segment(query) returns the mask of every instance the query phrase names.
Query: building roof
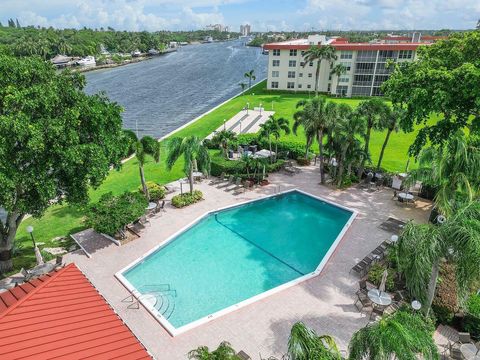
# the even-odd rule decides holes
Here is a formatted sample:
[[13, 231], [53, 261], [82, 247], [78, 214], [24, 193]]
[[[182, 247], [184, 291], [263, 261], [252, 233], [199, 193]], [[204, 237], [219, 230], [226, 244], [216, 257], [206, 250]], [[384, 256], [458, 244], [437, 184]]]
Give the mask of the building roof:
[[[427, 43], [349, 43], [344, 38], [339, 41], [332, 41], [329, 45], [333, 46], [337, 50], [354, 50], [358, 51], [363, 50], [370, 50], [374, 51], [379, 50], [416, 50], [419, 46], [424, 45], [430, 45]], [[271, 50], [275, 49], [300, 50], [308, 50], [312, 46], [308, 43], [307, 39], [303, 39], [304, 41], [299, 40], [295, 41], [280, 42], [267, 44], [263, 46], [264, 49]]]
[[[97, 359], [152, 359], [144, 347], [85, 276], [73, 263], [64, 268], [45, 277], [37, 282], [35, 287], [31, 282], [18, 287], [18, 298], [7, 306], [3, 295], [2, 300], [7, 307], [0, 314], [0, 359], [78, 359], [82, 358]], [[19, 291], [26, 293], [21, 296]]]

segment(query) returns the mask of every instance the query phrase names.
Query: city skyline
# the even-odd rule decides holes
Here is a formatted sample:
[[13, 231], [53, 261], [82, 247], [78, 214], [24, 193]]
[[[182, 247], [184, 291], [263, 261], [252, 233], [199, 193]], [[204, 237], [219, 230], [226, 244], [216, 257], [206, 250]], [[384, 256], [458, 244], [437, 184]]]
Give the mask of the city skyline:
[[365, 30], [403, 30], [426, 29], [473, 29], [480, 17], [480, 3], [475, 0], [456, 0], [448, 2], [436, 0], [401, 0], [397, 1], [389, 0], [300, 0], [295, 2], [283, 0], [272, 1], [236, 0], [102, 0], [82, 0], [75, 3], [66, 3], [60, 0], [52, 0], [47, 3], [39, 0], [2, 0], [0, 5], [1, 15], [0, 20], [5, 27], [8, 18], [18, 18], [22, 26], [30, 25], [61, 28], [81, 28], [85, 26], [91, 28], [112, 27], [119, 30], [189, 30], [202, 29], [211, 24], [222, 24], [237, 32], [241, 24], [250, 24], [253, 31]]

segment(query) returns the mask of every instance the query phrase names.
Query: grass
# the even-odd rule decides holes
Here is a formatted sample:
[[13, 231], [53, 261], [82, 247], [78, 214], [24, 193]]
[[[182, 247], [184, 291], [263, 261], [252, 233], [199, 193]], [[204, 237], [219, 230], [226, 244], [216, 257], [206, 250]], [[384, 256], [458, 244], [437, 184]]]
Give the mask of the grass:
[[[69, 235], [83, 229], [83, 209], [66, 204], [51, 206], [40, 219], [28, 218], [22, 222], [17, 233], [16, 243], [20, 248], [19, 254], [14, 258], [14, 267], [17, 271], [22, 267], [28, 268], [36, 264], [31, 241], [25, 229], [29, 225], [33, 225], [36, 242], [44, 242], [46, 247], [59, 246], [52, 239]], [[301, 99], [308, 98], [309, 94], [273, 93], [265, 90], [265, 81], [253, 87], [246, 95], [238, 96], [202, 118], [177, 132], [174, 136], [184, 137], [191, 135], [205, 137], [223, 124], [223, 119], [229, 119], [237, 113], [249, 102], [251, 107], [258, 106], [261, 102], [266, 110], [274, 110], [277, 116], [284, 117], [292, 121], [296, 103]], [[96, 202], [102, 194], [109, 192], [117, 194], [138, 189], [139, 185], [139, 171], [136, 159], [132, 159], [124, 164], [120, 171], [112, 171], [100, 187], [90, 191], [90, 202]], [[404, 171], [407, 161], [407, 149], [413, 141], [416, 135], [416, 131], [408, 134], [400, 133], [393, 133], [387, 148], [382, 166], [389, 171]], [[168, 183], [184, 176], [182, 160], [178, 162], [171, 171], [167, 171], [165, 161], [166, 139], [162, 143], [162, 154], [160, 163], [155, 163], [148, 158], [145, 168], [146, 179], [163, 184]], [[385, 132], [374, 132], [371, 141], [371, 150], [372, 160], [375, 165], [385, 136]], [[296, 136], [292, 134], [282, 137], [295, 142], [304, 143], [303, 130]], [[361, 100], [355, 99], [334, 99], [330, 101], [344, 102], [355, 108]], [[431, 118], [432, 123], [437, 119]]]

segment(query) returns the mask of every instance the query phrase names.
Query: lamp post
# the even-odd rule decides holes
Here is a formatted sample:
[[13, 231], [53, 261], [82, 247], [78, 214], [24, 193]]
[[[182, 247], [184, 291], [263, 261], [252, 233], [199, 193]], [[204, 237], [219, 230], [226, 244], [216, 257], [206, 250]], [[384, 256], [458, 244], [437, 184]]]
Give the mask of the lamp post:
[[399, 238], [398, 235], [392, 235], [391, 237], [391, 241], [394, 245], [395, 244], [397, 243]]
[[420, 310], [422, 306], [422, 304], [417, 300], [413, 300], [411, 303], [411, 307], [416, 311]]
[[246, 107], [246, 113], [248, 116], [249, 106], [250, 105], [249, 102], [247, 102]]
[[35, 256], [36, 257], [37, 265], [43, 265], [44, 263], [41, 253], [35, 241], [33, 234], [33, 226], [27, 226], [26, 230], [30, 235], [33, 243]]
[[33, 226], [27, 226], [26, 231], [30, 234], [33, 244], [34, 248], [38, 247], [37, 246], [33, 235]]
[[240, 120], [239, 123], [240, 129], [239, 130], [239, 134], [243, 133], [242, 132], [242, 120]]

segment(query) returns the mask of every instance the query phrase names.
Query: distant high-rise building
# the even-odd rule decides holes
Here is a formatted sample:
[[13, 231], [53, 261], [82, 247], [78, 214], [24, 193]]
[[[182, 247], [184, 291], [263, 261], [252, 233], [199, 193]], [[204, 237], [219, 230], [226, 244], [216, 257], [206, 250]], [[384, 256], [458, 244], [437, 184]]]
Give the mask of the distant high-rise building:
[[249, 24], [245, 24], [240, 26], [240, 32], [242, 36], [249, 36], [251, 32], [251, 26]]
[[230, 27], [220, 24], [211, 24], [206, 26], [206, 30], [209, 30], [223, 32], [228, 32], [229, 28]]

